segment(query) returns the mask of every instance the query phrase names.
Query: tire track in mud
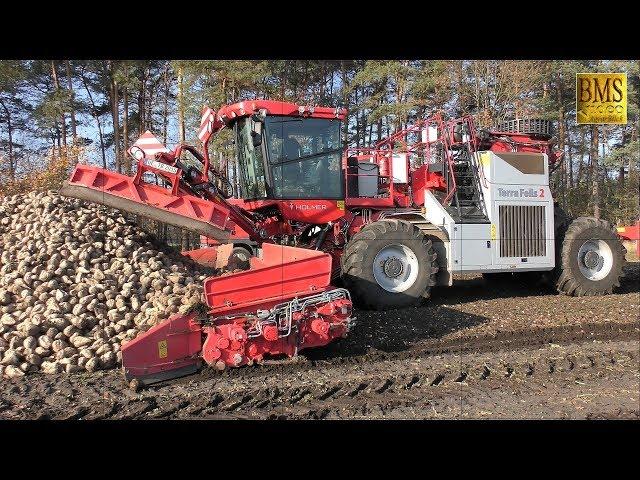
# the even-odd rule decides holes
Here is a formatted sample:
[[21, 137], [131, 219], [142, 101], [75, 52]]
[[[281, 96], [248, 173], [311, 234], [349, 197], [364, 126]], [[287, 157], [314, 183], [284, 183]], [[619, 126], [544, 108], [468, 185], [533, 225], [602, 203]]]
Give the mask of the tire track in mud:
[[[351, 418], [365, 417], [372, 413], [384, 415], [386, 411], [402, 409], [423, 410], [431, 405], [432, 400], [443, 394], [455, 392], [459, 387], [498, 388], [506, 382], [544, 382], [583, 375], [596, 375], [599, 370], [614, 364], [629, 365], [638, 363], [637, 346], [632, 342], [624, 342], [617, 351], [569, 352], [550, 352], [532, 358], [529, 352], [521, 352], [506, 361], [489, 357], [476, 359], [462, 357], [459, 364], [442, 367], [432, 365], [414, 366], [411, 370], [402, 362], [388, 362], [373, 364], [367, 369], [360, 369], [350, 374], [350, 378], [318, 384], [318, 372], [308, 372], [291, 385], [277, 385], [264, 388], [245, 388], [223, 394], [229, 399], [220, 403], [218, 408], [209, 409], [209, 413], [221, 413], [220, 410], [250, 418], [283, 418], [296, 419]], [[181, 417], [180, 412], [176, 412], [176, 417]]]
[[286, 408], [287, 416], [291, 418], [316, 418], [316, 412], [322, 412], [323, 418], [365, 418], [372, 413], [378, 415], [399, 410], [425, 411], [440, 397], [457, 392], [459, 386], [469, 387], [486, 392], [512, 384], [514, 380], [542, 385], [552, 381], [568, 380], [575, 376], [576, 359], [581, 366], [580, 375], [594, 376], [603, 368], [615, 363], [634, 362], [634, 357], [626, 352], [577, 356], [569, 354], [560, 357], [542, 358], [535, 362], [526, 361], [518, 363], [496, 362], [480, 362], [473, 365], [466, 365], [458, 370], [453, 368], [443, 369], [436, 368], [431, 371], [414, 373], [408, 381], [408, 374], [391, 375], [384, 380], [389, 387], [383, 393], [373, 385], [382, 381], [383, 376], [377, 377], [369, 383], [369, 387], [360, 389], [357, 399], [350, 395], [333, 395], [328, 402], [310, 402], [305, 407], [307, 411], [291, 412]]
[[94, 376], [72, 375], [61, 377], [25, 378], [26, 382], [8, 382], [6, 390], [0, 396], [0, 418], [63, 418], [86, 419], [171, 418], [288, 418], [299, 419], [364, 418], [424, 418], [428, 416], [450, 417], [460, 414], [462, 401], [451, 402], [453, 396], [472, 391], [489, 402], [495, 390], [514, 385], [524, 385], [536, 392], [542, 391], [547, 383], [576, 381], [575, 377], [584, 376], [585, 382], [593, 380], [605, 370], [638, 371], [638, 342], [640, 331], [638, 323], [588, 324], [503, 333], [494, 336], [470, 337], [425, 342], [403, 351], [389, 352], [374, 351], [361, 355], [269, 364], [220, 372], [211, 369], [195, 375], [135, 392], [128, 389], [119, 371], [102, 372]]
[[[606, 324], [598, 323], [586, 323], [579, 325], [572, 325], [548, 327], [529, 330], [502, 332], [496, 335], [468, 336], [442, 340], [438, 339], [425, 341], [401, 351], [393, 351], [371, 350], [363, 354], [331, 357], [323, 357], [323, 351], [314, 351], [312, 359], [302, 356], [296, 361], [289, 360], [269, 361], [246, 368], [228, 369], [221, 373], [214, 369], [204, 368], [198, 375], [198, 380], [204, 381], [211, 378], [236, 378], [240, 376], [247, 379], [263, 376], [272, 373], [293, 373], [307, 370], [311, 368], [325, 368], [333, 366], [367, 364], [373, 362], [393, 359], [398, 360], [425, 357], [450, 353], [487, 353], [505, 350], [534, 349], [551, 343], [561, 345], [596, 340], [603, 341], [626, 340], [635, 338], [640, 339], [640, 323], [625, 323], [611, 322]], [[156, 388], [193, 381], [190, 376], [157, 384]], [[325, 348], [330, 349], [331, 345]]]

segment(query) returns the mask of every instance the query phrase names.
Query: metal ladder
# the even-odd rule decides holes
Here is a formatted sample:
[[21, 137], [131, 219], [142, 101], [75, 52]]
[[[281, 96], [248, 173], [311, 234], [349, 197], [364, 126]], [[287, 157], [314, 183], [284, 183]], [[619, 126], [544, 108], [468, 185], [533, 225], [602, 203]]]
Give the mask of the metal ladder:
[[[477, 147], [477, 139], [475, 130], [472, 120], [466, 116], [447, 125], [448, 130], [444, 136], [447, 140], [445, 148], [448, 163], [450, 167], [447, 171], [447, 185], [453, 194], [449, 193], [450, 203], [446, 208], [457, 223], [488, 223], [487, 211], [482, 191], [475, 154]], [[453, 137], [449, 129], [453, 129], [460, 124], [462, 133], [462, 141], [450, 141]]]

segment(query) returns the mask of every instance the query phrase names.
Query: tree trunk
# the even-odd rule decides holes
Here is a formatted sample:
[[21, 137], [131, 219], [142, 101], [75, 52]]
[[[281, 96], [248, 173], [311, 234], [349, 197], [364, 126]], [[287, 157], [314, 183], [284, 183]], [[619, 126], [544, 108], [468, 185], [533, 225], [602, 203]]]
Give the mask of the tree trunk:
[[103, 166], [104, 169], [107, 169], [106, 152], [103, 133], [101, 125], [101, 123], [96, 116], [96, 120], [98, 124], [98, 130], [101, 149], [101, 153]]
[[168, 118], [168, 100], [170, 92], [169, 71], [169, 63], [166, 64], [164, 75], [164, 79], [165, 87], [163, 105], [163, 144], [167, 144]]
[[[565, 153], [566, 143], [565, 118], [565, 112], [564, 108], [562, 87], [558, 77], [557, 89], [559, 108], [559, 125], [558, 146], [561, 151]], [[566, 178], [567, 174], [566, 169], [566, 155], [563, 155], [559, 171], [559, 187], [561, 199], [561, 205], [566, 208]]]
[[115, 68], [112, 61], [108, 61], [108, 66], [110, 78], [110, 91], [111, 110], [113, 129], [113, 135], [114, 151], [116, 171], [122, 173], [120, 154], [120, 139], [119, 116], [119, 102], [117, 81], [114, 76], [115, 72]]
[[329, 94], [329, 98], [333, 98], [334, 84], [334, 78], [335, 74], [334, 69], [336, 67], [332, 66], [330, 74]]
[[[356, 110], [355, 114], [356, 126], [355, 124], [356, 146], [358, 148], [360, 148], [360, 116]], [[358, 95], [358, 88], [356, 87], [354, 91], [354, 103], [356, 109], [357, 107], [359, 98]]]
[[580, 187], [584, 172], [584, 161], [586, 134], [586, 127], [583, 126], [581, 129], [581, 138], [578, 144], [579, 148], [580, 157], [575, 185], [575, 186]]
[[11, 120], [11, 114], [4, 102], [0, 99], [0, 103], [5, 111], [6, 116], [7, 120], [8, 140], [8, 149], [9, 171], [9, 175], [12, 180], [15, 179], [15, 169], [13, 149], [13, 128]]
[[321, 64], [321, 81], [319, 86], [318, 103], [322, 102], [324, 100], [324, 96], [325, 88], [327, 82], [326, 67], [326, 63], [324, 60]]
[[112, 95], [112, 112], [114, 144], [114, 152], [117, 172], [122, 173], [122, 170], [120, 154], [120, 137], [119, 114], [119, 101], [117, 80], [112, 79], [111, 87]]
[[[128, 88], [126, 84], [123, 87], [123, 109], [124, 107], [123, 116], [123, 145], [125, 152], [128, 147], [129, 143], [128, 120], [129, 115], [128, 112]], [[131, 157], [125, 153], [124, 158], [125, 167], [125, 171], [127, 175], [131, 175], [132, 167]], [[125, 83], [128, 79], [128, 67], [125, 61], [124, 66]]]
[[95, 120], [97, 124], [98, 130], [101, 149], [103, 168], [107, 169], [106, 155], [102, 127], [94, 100], [90, 90], [87, 84], [84, 74], [81, 74], [82, 81], [92, 106], [91, 113]]
[[[52, 72], [52, 76], [55, 87], [56, 92], [59, 92], [60, 86], [56, 68], [55, 61], [51, 61]], [[64, 113], [62, 113], [60, 119], [61, 117], [61, 121], [62, 129], [61, 127], [62, 140], [62, 144], [66, 147], [67, 144], [66, 139], [66, 121]]]
[[149, 72], [149, 85], [146, 89], [148, 93], [148, 97], [145, 100], [145, 117], [148, 131], [155, 131], [155, 126], [153, 122], [153, 112], [155, 89], [153, 80], [151, 76], [151, 72]]
[[[568, 160], [567, 164], [568, 172], [568, 181], [569, 189], [574, 189], [574, 183], [573, 160], [573, 146], [571, 140], [571, 133], [569, 130], [567, 145], [567, 150]], [[567, 126], [565, 122], [565, 131], [568, 131]]]
[[[179, 66], [177, 75], [178, 91], [178, 117], [179, 139], [180, 144], [185, 142], [185, 130], [184, 107], [184, 99], [183, 70], [181, 66]], [[189, 236], [188, 232], [182, 229], [181, 230], [181, 242], [182, 250], [188, 250]]]
[[[342, 86], [342, 99], [343, 107], [349, 111], [348, 101], [347, 78], [347, 73], [345, 61], [341, 59]], [[348, 112], [343, 122], [343, 137], [344, 145], [348, 147], [348, 132], [349, 114]]]
[[146, 130], [145, 107], [146, 85], [146, 80], [145, 69], [141, 68], [140, 87], [138, 94], [138, 105], [139, 127], [139, 135], [142, 135]]
[[[461, 60], [459, 61], [455, 61], [453, 66], [455, 73], [456, 83], [457, 89], [458, 115], [462, 115], [467, 113], [467, 103], [465, 95], [463, 93], [464, 90], [463, 85], [463, 61]], [[436, 98], [438, 98], [437, 83], [436, 81]]]
[[61, 132], [60, 130], [58, 121], [54, 120], [54, 128], [56, 133], [56, 137], [57, 145], [61, 152], [61, 145], [62, 147], [61, 140]]
[[72, 134], [72, 141], [75, 145], [77, 138], [77, 129], [75, 113], [75, 105], [74, 107], [75, 97], [71, 73], [70, 63], [69, 60], [66, 60], [66, 71], [68, 84], [68, 88], [70, 92], [71, 103], [70, 106], [71, 126]]
[[592, 131], [591, 138], [591, 145], [590, 154], [591, 164], [590, 169], [592, 185], [592, 195], [594, 208], [593, 209], [593, 214], [595, 218], [600, 219], [600, 202], [599, 179], [598, 156], [598, 125], [592, 125], [591, 130]]
[[184, 103], [184, 85], [183, 70], [180, 65], [178, 68], [177, 83], [178, 81], [178, 116], [179, 142], [185, 142], [186, 137], [185, 130]]

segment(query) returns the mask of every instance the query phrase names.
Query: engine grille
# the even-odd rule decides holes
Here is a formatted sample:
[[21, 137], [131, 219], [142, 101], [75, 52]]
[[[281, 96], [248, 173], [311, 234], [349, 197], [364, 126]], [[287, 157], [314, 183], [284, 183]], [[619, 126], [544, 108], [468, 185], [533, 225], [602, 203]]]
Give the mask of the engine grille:
[[500, 257], [531, 257], [546, 256], [546, 223], [545, 206], [500, 205], [499, 210]]
[[542, 119], [531, 119], [527, 118], [525, 119], [508, 120], [500, 123], [496, 126], [497, 131], [539, 135], [550, 137], [553, 133], [553, 129], [551, 121]]

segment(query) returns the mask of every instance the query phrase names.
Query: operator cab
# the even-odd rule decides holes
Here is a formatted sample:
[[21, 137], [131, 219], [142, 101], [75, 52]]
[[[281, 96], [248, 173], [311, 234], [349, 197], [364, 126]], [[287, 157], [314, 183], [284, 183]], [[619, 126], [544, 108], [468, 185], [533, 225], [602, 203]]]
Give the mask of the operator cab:
[[341, 164], [342, 147], [341, 134], [341, 120], [337, 118], [320, 118], [296, 116], [266, 115], [254, 114], [237, 120], [234, 125], [240, 181], [240, 197], [246, 199], [271, 199], [284, 200], [307, 199], [344, 199], [344, 182]]

